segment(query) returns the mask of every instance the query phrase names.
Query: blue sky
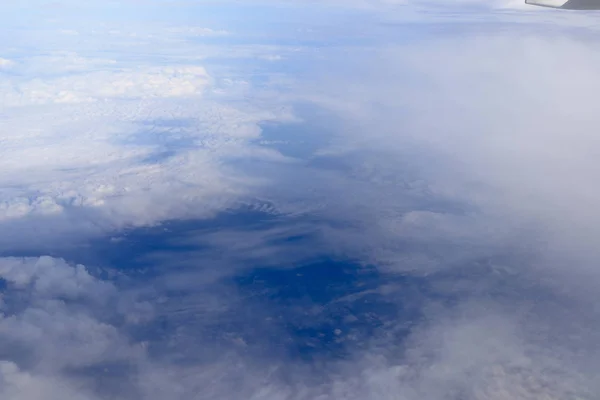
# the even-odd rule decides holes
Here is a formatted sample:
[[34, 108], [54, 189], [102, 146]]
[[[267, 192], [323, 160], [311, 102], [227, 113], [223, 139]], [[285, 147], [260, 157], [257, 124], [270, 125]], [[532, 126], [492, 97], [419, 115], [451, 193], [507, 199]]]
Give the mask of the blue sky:
[[[229, 1], [34, 1], [0, 5], [0, 343], [0, 396], [6, 400], [203, 399], [303, 400], [380, 399], [411, 400], [472, 399], [476, 400], [594, 398], [598, 387], [598, 239], [600, 232], [597, 135], [600, 58], [596, 14], [537, 9], [514, 1]], [[355, 339], [345, 358], [325, 359], [313, 364], [277, 352], [289, 338], [288, 326], [294, 326], [292, 340], [326, 328], [325, 342], [343, 347]], [[311, 301], [288, 295], [286, 281], [303, 287], [312, 278]], [[361, 324], [371, 317], [378, 329]], [[327, 292], [328, 279], [338, 291]]]

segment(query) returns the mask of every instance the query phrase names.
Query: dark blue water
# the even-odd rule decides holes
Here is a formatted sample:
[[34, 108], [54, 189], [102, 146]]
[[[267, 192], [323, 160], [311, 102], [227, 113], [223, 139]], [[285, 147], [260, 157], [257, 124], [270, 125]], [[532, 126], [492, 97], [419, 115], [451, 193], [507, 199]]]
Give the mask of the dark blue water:
[[[220, 213], [212, 219], [168, 222], [155, 227], [126, 231], [117, 236], [95, 239], [86, 245], [75, 249], [57, 250], [55, 255], [90, 266], [90, 270], [101, 278], [111, 280], [124, 292], [137, 292], [155, 308], [156, 318], [148, 324], [132, 327], [130, 333], [135, 339], [149, 341], [151, 353], [158, 357], [166, 357], [179, 362], [198, 361], [197, 357], [215, 358], [243, 343], [238, 350], [244, 353], [290, 360], [338, 359], [348, 356], [378, 337], [389, 334], [388, 327], [400, 320], [407, 321], [406, 329], [393, 332], [400, 337], [407, 334], [412, 324], [418, 322], [429, 285], [426, 279], [406, 276], [385, 276], [374, 266], [365, 266], [353, 260], [330, 254], [321, 244], [318, 229], [320, 222], [259, 211], [248, 207]], [[382, 286], [392, 284], [398, 287], [404, 299], [381, 295]], [[245, 239], [264, 235], [264, 239], [247, 248], [242, 245]], [[194, 354], [194, 361], [186, 358]], [[215, 277], [205, 278], [215, 272]]]
[[[476, 293], [502, 297], [519, 287], [517, 281], [491, 270], [487, 260], [423, 276], [408, 274], [391, 274], [374, 265], [367, 265], [327, 248], [319, 229], [329, 222], [306, 216], [288, 216], [269, 212], [266, 205], [234, 208], [207, 219], [165, 222], [159, 226], [124, 231], [117, 235], [92, 240], [82, 246], [56, 250], [54, 255], [89, 266], [92, 273], [115, 284], [124, 298], [130, 295], [151, 305], [154, 315], [150, 321], [133, 325], [111, 319], [111, 323], [130, 335], [132, 340], [147, 342], [150, 356], [172, 363], [212, 363], [232, 353], [270, 362], [291, 362], [311, 365], [349, 358], [375, 347], [379, 342], [395, 344], [387, 353], [391, 358], [402, 352], [403, 342], [417, 324], [422, 324], [428, 307], [437, 304], [447, 308]], [[407, 247], [405, 251], [411, 253], [415, 249]]]
[[[361, 266], [348, 260], [323, 259], [303, 266], [287, 269], [254, 269], [234, 279], [242, 291], [250, 295], [255, 293], [254, 299], [271, 314], [272, 318], [283, 327], [283, 338], [275, 338], [275, 343], [282, 345], [289, 356], [306, 360], [329, 358], [343, 358], [368, 347], [379, 337], [394, 335], [399, 343], [409, 333], [412, 326], [420, 321], [424, 302], [430, 289], [426, 279], [406, 276], [387, 276], [379, 272], [376, 267]], [[382, 292], [383, 285], [395, 285], [398, 296], [390, 296]], [[404, 325], [397, 322], [406, 321]]]
[[[368, 265], [332, 249], [323, 234], [326, 227], [344, 228], [340, 220], [329, 221], [317, 214], [283, 215], [272, 204], [256, 201], [248, 205], [225, 210], [210, 218], [168, 221], [152, 227], [125, 230], [108, 236], [71, 243], [63, 248], [58, 246], [45, 253], [87, 266], [92, 273], [115, 284], [123, 295], [137, 298], [153, 307], [154, 318], [146, 323], [124, 326], [125, 322], [109, 321], [125, 330], [136, 341], [146, 341], [151, 356], [178, 363], [212, 362], [232, 352], [262, 360], [311, 362], [345, 359], [383, 340], [400, 343], [423, 318], [425, 307], [433, 302], [451, 304], [456, 296], [452, 290], [439, 292], [439, 282], [455, 278], [433, 275], [426, 277], [382, 272], [378, 265]], [[340, 127], [335, 120], [321, 110], [298, 103], [296, 113], [306, 121], [295, 124], [263, 124], [263, 136], [254, 144], [272, 148], [304, 165], [308, 174], [311, 168], [346, 173], [354, 159], [318, 156], [317, 153]], [[140, 133], [125, 139], [136, 145], [145, 144], [156, 150], [146, 162], [154, 162], [189, 148], [192, 144], [180, 138], [179, 131], [193, 124], [185, 120], [158, 120], [140, 124]], [[426, 202], [416, 198], [424, 209], [453, 211], [452, 204], [434, 199]], [[408, 243], [398, 246], [398, 252], [430, 251], [428, 243]], [[38, 256], [34, 248], [21, 255]]]
[[[424, 307], [432, 302], [452, 303], [455, 295], [452, 291], [438, 292], [439, 281], [454, 278], [383, 273], [377, 265], [369, 265], [333, 250], [323, 236], [324, 227], [344, 228], [340, 220], [329, 221], [316, 214], [293, 216], [276, 213], [272, 204], [255, 202], [250, 205], [230, 209], [219, 213], [212, 218], [168, 221], [152, 227], [125, 230], [109, 236], [69, 243], [65, 248], [59, 246], [43, 253], [88, 266], [90, 271], [102, 279], [111, 280], [123, 294], [130, 293], [151, 305], [156, 316], [150, 322], [126, 328], [134, 340], [148, 342], [151, 355], [179, 362], [210, 362], [232, 351], [243, 354], [258, 355], [258, 359], [294, 360], [298, 361], [333, 360], [348, 357], [384, 338], [400, 343], [423, 317]], [[336, 171], [343, 174], [350, 169], [353, 158], [317, 156], [317, 150], [326, 146], [336, 130], [340, 129], [339, 122], [322, 110], [298, 103], [295, 112], [305, 121], [297, 124], [264, 124], [262, 137], [254, 144], [272, 148], [305, 166], [301, 174], [311, 173], [311, 169]], [[155, 120], [140, 123], [140, 133], [124, 139], [137, 146], [146, 145], [156, 150], [145, 162], [156, 162], [196, 145], [178, 133], [194, 124], [186, 120]], [[461, 213], [460, 207], [437, 199], [424, 200], [419, 198], [414, 200], [424, 209]], [[430, 251], [428, 243], [408, 243], [398, 246], [398, 252]], [[34, 248], [19, 255], [40, 256]]]

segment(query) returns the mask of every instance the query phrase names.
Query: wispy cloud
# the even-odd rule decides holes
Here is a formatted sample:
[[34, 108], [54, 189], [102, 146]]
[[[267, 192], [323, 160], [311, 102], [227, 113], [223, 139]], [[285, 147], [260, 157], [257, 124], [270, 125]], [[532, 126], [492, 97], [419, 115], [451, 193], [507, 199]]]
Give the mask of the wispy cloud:
[[6, 69], [12, 67], [14, 64], [14, 62], [8, 59], [2, 58], [0, 58], [0, 69]]

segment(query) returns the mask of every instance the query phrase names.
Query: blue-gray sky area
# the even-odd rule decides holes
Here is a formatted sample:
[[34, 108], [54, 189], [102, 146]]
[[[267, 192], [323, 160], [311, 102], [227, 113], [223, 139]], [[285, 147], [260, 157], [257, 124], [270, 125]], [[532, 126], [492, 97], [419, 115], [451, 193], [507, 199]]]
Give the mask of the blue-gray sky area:
[[27, 0], [0, 5], [0, 392], [2, 400], [442, 400], [597, 399], [600, 393], [600, 295], [600, 223], [599, 154], [600, 32], [597, 13], [543, 9], [508, 0], [252, 0], [242, 1], [174, 0]]

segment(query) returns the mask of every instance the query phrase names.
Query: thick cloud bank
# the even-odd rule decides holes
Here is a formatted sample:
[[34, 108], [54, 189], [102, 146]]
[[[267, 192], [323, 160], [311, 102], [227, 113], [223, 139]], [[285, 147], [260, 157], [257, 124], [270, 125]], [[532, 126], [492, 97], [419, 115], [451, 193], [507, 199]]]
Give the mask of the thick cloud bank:
[[[387, 339], [371, 344], [364, 353], [357, 352], [352, 361], [332, 362], [317, 376], [292, 361], [282, 364], [277, 361], [265, 362], [233, 347], [211, 360], [202, 348], [202, 336], [194, 338], [201, 341], [186, 349], [175, 346], [170, 352], [183, 351], [186, 358], [204, 360], [196, 365], [177, 365], [149, 351], [148, 343], [134, 340], [135, 326], [150, 325], [156, 311], [149, 303], [117, 291], [116, 285], [94, 277], [82, 265], [70, 265], [59, 259], [43, 258], [5, 258], [0, 260], [0, 274], [6, 285], [0, 325], [3, 359], [0, 369], [0, 394], [7, 399], [57, 399], [67, 395], [76, 399], [130, 399], [195, 398], [212, 399], [244, 397], [256, 399], [423, 399], [460, 398], [494, 400], [514, 398], [531, 399], [594, 398], [596, 360], [588, 354], [576, 356], [574, 349], [565, 348], [565, 339], [554, 340], [552, 332], [543, 332], [542, 328], [555, 329], [553, 318], [578, 321], [565, 315], [564, 298], [546, 299], [546, 306], [553, 309], [553, 316], [523, 308], [536, 308], [535, 297], [513, 286], [510, 291], [532, 300], [506, 299], [505, 304], [479, 296], [471, 300], [462, 299], [458, 308], [431, 308], [403, 344]], [[199, 318], [204, 319], [224, 311], [205, 312]], [[481, 285], [482, 280], [466, 278], [470, 284]], [[160, 339], [177, 343], [177, 335]], [[574, 363], [587, 360], [591, 365]], [[538, 320], [527, 321], [534, 314]], [[453, 279], [445, 284], [457, 284]], [[389, 290], [387, 296], [395, 297]]]
[[1, 6], [0, 39], [0, 335], [0, 398], [8, 400], [161, 400], [165, 399], [338, 400], [421, 400], [596, 399], [600, 391], [600, 311], [598, 307], [600, 215], [598, 115], [596, 98], [600, 87], [599, 34], [590, 14], [541, 11], [513, 1], [328, 1], [323, 3], [288, 1], [224, 2], [185, 1], [33, 2]]

